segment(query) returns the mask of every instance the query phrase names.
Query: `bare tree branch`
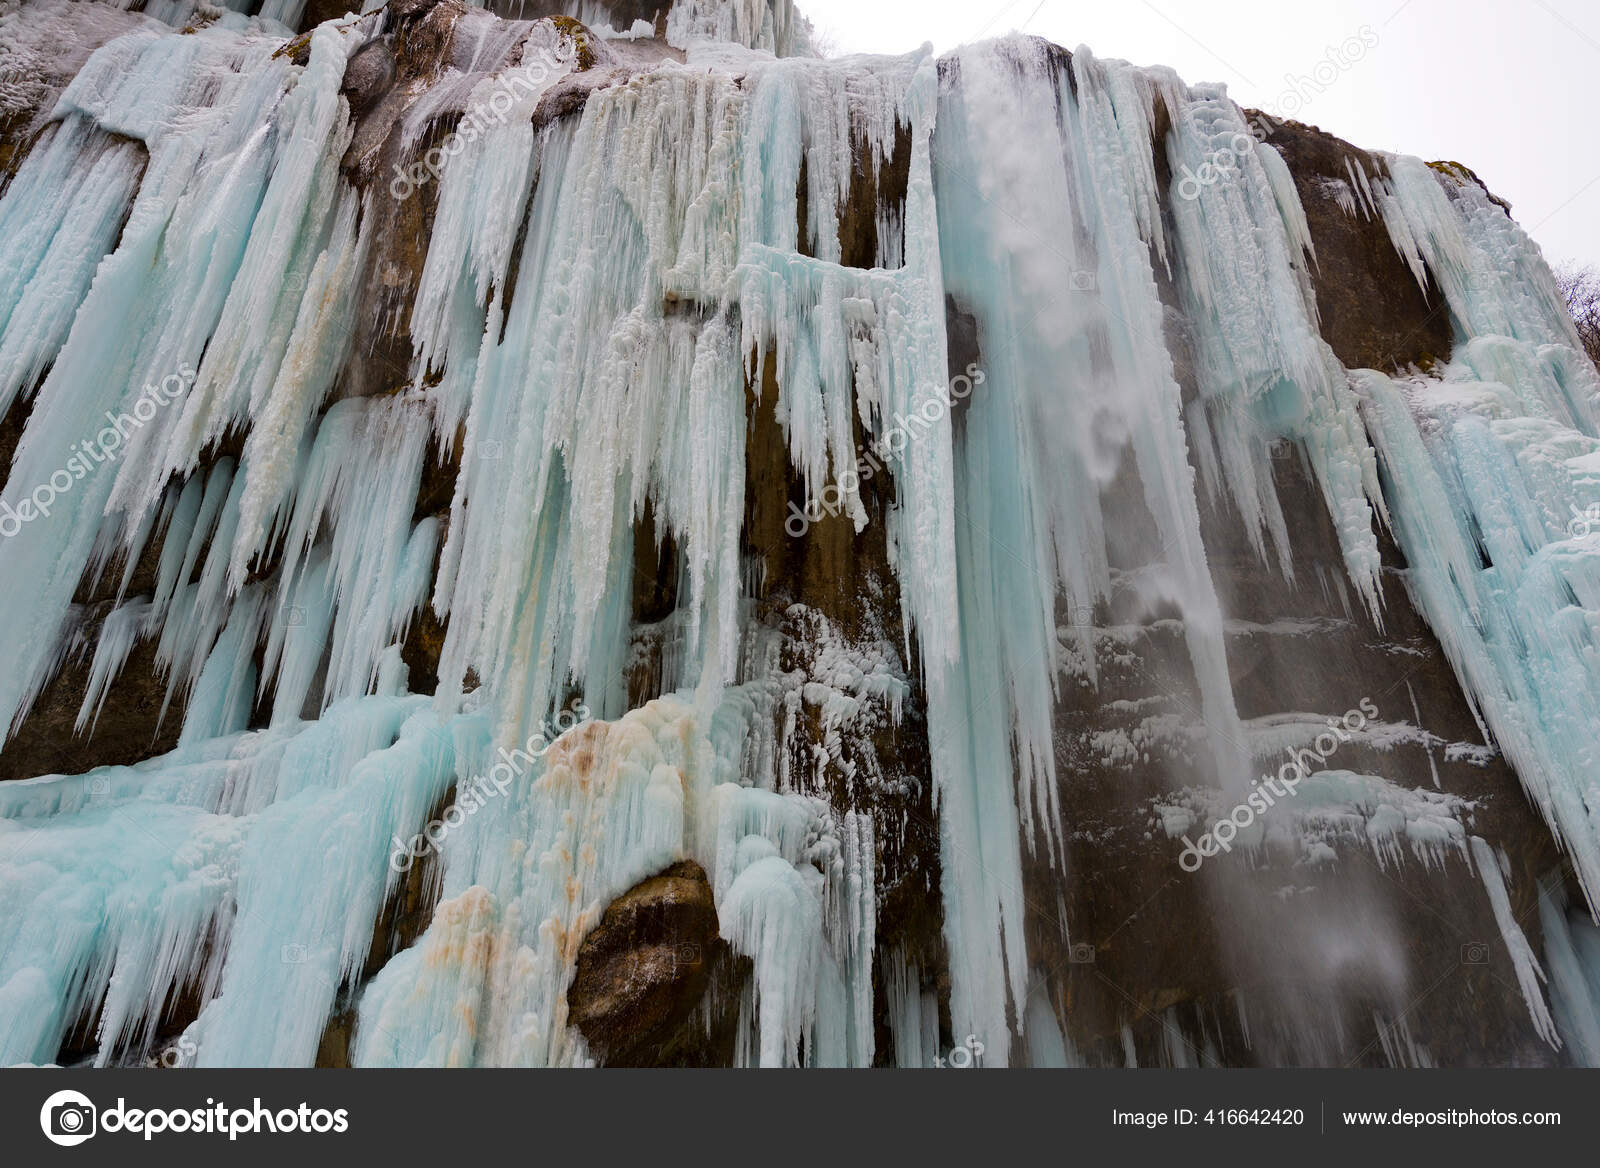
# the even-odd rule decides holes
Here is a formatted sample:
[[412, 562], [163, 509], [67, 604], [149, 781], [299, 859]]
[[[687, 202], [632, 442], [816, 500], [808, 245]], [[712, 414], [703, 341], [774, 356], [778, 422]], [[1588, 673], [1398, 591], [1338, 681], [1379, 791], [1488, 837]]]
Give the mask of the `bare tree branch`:
[[1580, 339], [1586, 352], [1595, 363], [1600, 367], [1600, 274], [1592, 265], [1560, 264], [1553, 269], [1559, 289], [1577, 328]]

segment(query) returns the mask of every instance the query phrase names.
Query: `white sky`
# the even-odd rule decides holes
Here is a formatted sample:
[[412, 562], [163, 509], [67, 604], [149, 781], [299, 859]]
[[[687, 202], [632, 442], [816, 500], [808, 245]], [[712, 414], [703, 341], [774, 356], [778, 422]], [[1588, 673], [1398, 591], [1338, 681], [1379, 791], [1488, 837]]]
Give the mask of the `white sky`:
[[[1019, 28], [1071, 48], [1085, 43], [1099, 56], [1172, 66], [1186, 81], [1224, 81], [1235, 101], [1309, 122], [1363, 147], [1458, 161], [1474, 169], [1493, 192], [1511, 202], [1514, 215], [1552, 260], [1600, 264], [1600, 161], [1596, 78], [1600, 78], [1600, 2], [1590, 0], [1050, 0], [796, 0], [799, 9], [844, 52], [905, 53], [930, 40], [939, 52]], [[1332, 80], [1317, 93], [1315, 69], [1333, 47], [1360, 35], [1364, 25], [1377, 40], [1357, 58], [1354, 41]], [[1306, 77], [1303, 109], [1281, 101], [1296, 77]]]

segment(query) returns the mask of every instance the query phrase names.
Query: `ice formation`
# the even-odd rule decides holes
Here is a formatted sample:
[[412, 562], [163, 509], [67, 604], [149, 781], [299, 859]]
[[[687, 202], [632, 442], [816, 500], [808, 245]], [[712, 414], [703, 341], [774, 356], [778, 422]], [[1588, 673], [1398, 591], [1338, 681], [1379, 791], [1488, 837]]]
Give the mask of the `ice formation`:
[[[582, 942], [609, 903], [643, 878], [691, 858], [709, 875], [722, 937], [747, 967], [735, 1060], [754, 1065], [928, 1065], [950, 1037], [980, 1036], [985, 1064], [1073, 1065], [1081, 1059], [1035, 982], [1023, 872], [1069, 865], [1055, 724], [1067, 676], [1094, 677], [1113, 604], [1176, 618], [1197, 694], [1195, 784], [1155, 808], [1169, 838], [1228, 814], [1262, 757], [1295, 747], [1304, 727], [1241, 721], [1200, 516], [1205, 504], [1233, 507], [1253, 553], [1292, 581], [1298, 570], [1270, 459], [1296, 450], [1326, 506], [1358, 607], [1383, 620], [1379, 531], [1391, 528], [1410, 565], [1405, 580], [1472, 700], [1599, 906], [1600, 531], [1571, 525], [1600, 502], [1600, 391], [1535, 246], [1470, 178], [1395, 156], [1332, 195], [1346, 214], [1377, 214], [1418, 281], [1444, 295], [1460, 342], [1453, 360], [1429, 372], [1346, 370], [1319, 331], [1310, 229], [1287, 165], [1219, 88], [1014, 37], [935, 57], [813, 59], [788, 0], [674, 4], [662, 57], [631, 72], [608, 54], [653, 30], [579, 42], [569, 25], [459, 15], [460, 57], [409, 98], [397, 135], [417, 155], [434, 143], [441, 111], [493, 106], [498, 115], [439, 171], [410, 315], [407, 383], [390, 394], [347, 397], [337, 374], [355, 352], [387, 179], [357, 184], [347, 164], [360, 121], [343, 87], [349, 62], [393, 31], [388, 10], [328, 22], [286, 47], [303, 6], [288, 0], [177, 32], [200, 8], [175, 0], [113, 27], [65, 86], [0, 204], [0, 406], [32, 409], [0, 498], [0, 592], [23, 599], [0, 625], [0, 725], [15, 732], [64, 662], [88, 663], [78, 729], [92, 729], [137, 643], [153, 643], [178, 744], [146, 762], [0, 785], [0, 1063], [52, 1061], [75, 1026], [94, 1019], [96, 1062], [142, 1058], [172, 997], [193, 990], [204, 1005], [187, 1030], [203, 1065], [311, 1064], [332, 1015], [353, 1010], [356, 1065], [573, 1065], [593, 1061], [565, 1001]], [[1381, 865], [1475, 872], [1541, 1039], [1600, 1060], [1600, 963], [1592, 923], [1545, 888], [1542, 964], [1511, 912], [1503, 873], [1463, 799], [1343, 768], [1322, 770], [1242, 841], [1242, 851], [1324, 871], [1353, 846]], [[751, 411], [772, 408], [800, 508], [834, 507], [856, 534], [883, 525], [900, 627], [847, 638], [823, 612], [789, 609], [812, 655], [798, 668], [759, 618], [745, 545]], [[895, 825], [829, 794], [907, 782], [862, 745], [900, 721], [921, 694], [937, 819], [943, 954], [879, 947], [878, 858]], [[402, 851], [444, 807], [426, 931], [368, 975], [369, 942], [415, 857]], [[434, 696], [414, 695], [400, 646], [428, 610], [447, 622]], [[646, 629], [633, 619], [635, 575], [665, 548], [681, 582], [671, 615]], [[867, 179], [879, 197], [871, 256], [851, 255], [843, 209]], [[460, 456], [447, 521], [413, 512], [434, 458]], [[1192, 332], [1194, 393], [1184, 393], [1169, 344], [1170, 293]], [[1170, 724], [1153, 715], [1146, 734], [1102, 733], [1103, 757], [1131, 765]], [[1381, 743], [1482, 751], [1391, 722], [1365, 732]], [[978, 363], [951, 366], [950, 303], [971, 317]], [[1401, 1021], [1379, 1025], [1392, 1059], [1422, 1059]], [[1226, 181], [1177, 188], [1226, 148], [1235, 160]], [[78, 587], [121, 573], [114, 600], [89, 610]], [[863, 489], [863, 442], [892, 487]], [[132, 588], [141, 554], [160, 547], [147, 591]], [[811, 725], [821, 743], [800, 765], [792, 748]], [[487, 777], [494, 809], [464, 809]], [[878, 1049], [878, 993], [893, 1049]], [[582, 725], [551, 724], [581, 699]]]
[[1595, 671], [1600, 544], [1588, 519], [1600, 497], [1599, 379], [1582, 352], [1551, 276], [1528, 238], [1476, 183], [1447, 168], [1436, 172], [1415, 159], [1395, 158], [1373, 187], [1388, 231], [1418, 277], [1438, 283], [1461, 341], [1456, 358], [1433, 376], [1394, 379], [1368, 369], [1351, 374], [1386, 477], [1396, 535], [1412, 567], [1406, 583], [1436, 631], [1493, 738], [1512, 760], [1532, 799], [1569, 850], [1592, 908], [1600, 904], [1600, 793], [1595, 784], [1597, 756], [1592, 733], [1600, 680]]

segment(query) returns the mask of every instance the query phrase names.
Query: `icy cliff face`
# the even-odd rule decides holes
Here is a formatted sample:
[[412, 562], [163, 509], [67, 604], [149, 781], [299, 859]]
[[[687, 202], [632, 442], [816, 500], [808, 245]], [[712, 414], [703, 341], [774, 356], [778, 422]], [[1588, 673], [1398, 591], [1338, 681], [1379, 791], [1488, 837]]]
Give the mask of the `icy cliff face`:
[[0, 588], [17, 600], [1, 626], [0, 885], [0, 1060], [229, 1065], [926, 1064], [993, 1064], [1600, 1061], [1600, 846], [1596, 773], [1600, 388], [1536, 248], [1472, 176], [1251, 117], [1217, 88], [1020, 38], [905, 58], [813, 59], [788, 1], [577, 4], [554, 18], [411, 0], [314, 24], [297, 3], [240, 12], [173, 4], [135, 14], [61, 0], [0, 13], [5, 48], [32, 80], [2, 91], [8, 181], [0, 200]]

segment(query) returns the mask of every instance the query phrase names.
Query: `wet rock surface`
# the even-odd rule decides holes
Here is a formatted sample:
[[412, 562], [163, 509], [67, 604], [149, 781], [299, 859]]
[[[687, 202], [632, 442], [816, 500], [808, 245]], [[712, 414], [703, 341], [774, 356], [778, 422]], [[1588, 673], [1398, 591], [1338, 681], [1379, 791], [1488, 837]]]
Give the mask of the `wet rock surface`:
[[608, 1065], [646, 1065], [661, 1062], [670, 1040], [704, 996], [715, 964], [725, 957], [726, 946], [720, 939], [711, 887], [701, 866], [686, 860], [640, 883], [612, 902], [579, 951], [576, 975], [567, 995], [571, 1021], [583, 1034], [593, 1054]]
[[[1362, 207], [1359, 192], [1352, 189], [1352, 167], [1363, 168], [1369, 176], [1387, 173], [1380, 158], [1316, 128], [1255, 113], [1253, 125], [1270, 128], [1266, 140], [1288, 162], [1312, 235], [1317, 257], [1310, 266], [1324, 337], [1347, 368], [1375, 368], [1388, 373], [1413, 365], [1427, 367], [1449, 359], [1454, 337], [1449, 311], [1436, 288], [1424, 294], [1396, 251], [1381, 218]], [[1339, 193], [1346, 193], [1351, 201], [1341, 206]]]

